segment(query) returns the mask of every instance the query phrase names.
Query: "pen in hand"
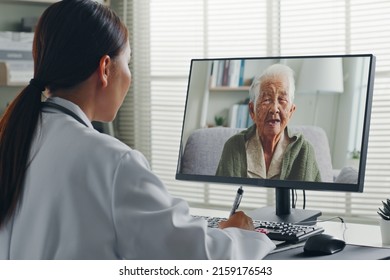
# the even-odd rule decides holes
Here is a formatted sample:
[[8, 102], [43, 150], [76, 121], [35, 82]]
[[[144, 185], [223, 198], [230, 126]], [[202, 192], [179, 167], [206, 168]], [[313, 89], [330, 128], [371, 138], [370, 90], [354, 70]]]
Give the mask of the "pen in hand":
[[244, 190], [243, 192], [242, 186], [241, 185], [237, 191], [236, 195], [231, 212], [230, 211], [230, 216], [231, 216], [235, 213], [239, 206], [243, 195]]

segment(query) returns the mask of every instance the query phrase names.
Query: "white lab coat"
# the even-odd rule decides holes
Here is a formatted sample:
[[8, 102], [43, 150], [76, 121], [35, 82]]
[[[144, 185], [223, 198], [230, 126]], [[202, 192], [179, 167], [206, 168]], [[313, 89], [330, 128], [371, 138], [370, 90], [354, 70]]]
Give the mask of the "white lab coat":
[[78, 106], [64, 99], [53, 98], [52, 101], [71, 110], [81, 117], [89, 127], [84, 126], [72, 117], [52, 108], [46, 108], [42, 118], [42, 123], [32, 147], [31, 157], [32, 161], [27, 172], [24, 191], [19, 211], [0, 231], [0, 259], [260, 259], [274, 249], [274, 245], [266, 235], [260, 233], [232, 228], [222, 230], [208, 228], [204, 220], [190, 217], [187, 202], [170, 196], [162, 182], [152, 173], [146, 160], [143, 155], [110, 136], [102, 134], [93, 129], [90, 121]]

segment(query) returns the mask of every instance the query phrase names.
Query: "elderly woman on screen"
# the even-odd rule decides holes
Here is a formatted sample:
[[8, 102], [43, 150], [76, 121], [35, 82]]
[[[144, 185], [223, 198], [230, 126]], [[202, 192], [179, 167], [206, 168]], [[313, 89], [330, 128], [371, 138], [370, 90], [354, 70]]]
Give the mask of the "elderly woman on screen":
[[267, 68], [259, 77], [254, 80], [250, 90], [249, 114], [255, 124], [247, 129], [233, 136], [225, 143], [216, 174], [218, 176], [243, 177], [255, 178], [309, 181], [321, 181], [320, 173], [317, 164], [313, 147], [308, 143], [300, 133], [294, 133], [287, 128], [288, 123], [297, 107], [293, 103], [295, 87], [294, 82], [294, 73], [287, 65], [275, 64]]

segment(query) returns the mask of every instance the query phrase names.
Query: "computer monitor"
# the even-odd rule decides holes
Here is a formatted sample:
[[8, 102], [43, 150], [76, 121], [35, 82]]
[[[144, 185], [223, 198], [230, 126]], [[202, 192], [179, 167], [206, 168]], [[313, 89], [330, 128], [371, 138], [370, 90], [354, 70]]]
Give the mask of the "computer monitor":
[[290, 190], [304, 190], [346, 192], [363, 192], [375, 68], [375, 57], [371, 54], [347, 55], [299, 56], [203, 59], [193, 59], [191, 62], [176, 179], [230, 184], [235, 187], [244, 186], [275, 188], [276, 199], [275, 207], [264, 207], [253, 213], [256, 219], [275, 221], [295, 222], [314, 221], [321, 215], [320, 209], [309, 210], [291, 208]]

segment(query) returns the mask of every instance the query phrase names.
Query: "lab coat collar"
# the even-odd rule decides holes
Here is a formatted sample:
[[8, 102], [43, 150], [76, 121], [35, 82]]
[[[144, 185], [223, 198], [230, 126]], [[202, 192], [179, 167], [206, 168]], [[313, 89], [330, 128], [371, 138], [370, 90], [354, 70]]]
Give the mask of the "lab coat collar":
[[[88, 127], [93, 128], [93, 126], [91, 122], [86, 115], [81, 109], [79, 106], [72, 102], [68, 100], [58, 97], [50, 97], [45, 101], [47, 102], [51, 102], [57, 104], [66, 108], [70, 110], [79, 116], [85, 123]], [[53, 109], [49, 109], [47, 110], [51, 110]], [[53, 112], [55, 110], [54, 108]]]

